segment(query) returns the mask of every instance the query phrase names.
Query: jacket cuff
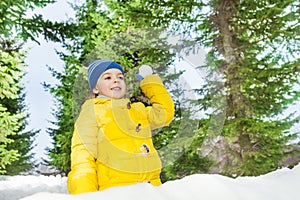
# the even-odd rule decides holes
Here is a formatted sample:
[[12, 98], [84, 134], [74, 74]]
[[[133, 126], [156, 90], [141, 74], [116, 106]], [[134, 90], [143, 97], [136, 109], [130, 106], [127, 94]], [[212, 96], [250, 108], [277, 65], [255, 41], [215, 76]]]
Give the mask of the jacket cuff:
[[162, 79], [156, 74], [152, 74], [154, 75], [150, 75], [146, 76], [142, 81], [141, 79], [140, 86], [141, 87], [142, 87], [149, 84], [158, 84], [163, 86], [163, 84]]

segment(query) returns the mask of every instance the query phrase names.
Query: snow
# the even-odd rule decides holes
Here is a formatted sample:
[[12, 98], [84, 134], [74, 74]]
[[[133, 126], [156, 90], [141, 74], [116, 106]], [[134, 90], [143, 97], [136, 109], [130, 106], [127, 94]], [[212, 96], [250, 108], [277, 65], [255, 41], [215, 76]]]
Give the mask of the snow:
[[0, 200], [90, 200], [94, 200], [98, 199], [105, 200], [112, 199], [133, 200], [139, 199], [146, 200], [169, 200], [195, 200], [219, 200], [221, 199], [228, 200], [294, 200], [299, 199], [300, 177], [300, 163], [292, 169], [285, 168], [263, 175], [255, 177], [239, 177], [235, 179], [215, 174], [197, 174], [185, 177], [179, 180], [169, 181], [158, 187], [147, 183], [141, 183], [134, 185], [110, 188], [100, 192], [94, 192], [76, 195], [70, 195], [66, 188], [66, 184], [67, 178], [59, 176], [32, 176], [0, 176]]

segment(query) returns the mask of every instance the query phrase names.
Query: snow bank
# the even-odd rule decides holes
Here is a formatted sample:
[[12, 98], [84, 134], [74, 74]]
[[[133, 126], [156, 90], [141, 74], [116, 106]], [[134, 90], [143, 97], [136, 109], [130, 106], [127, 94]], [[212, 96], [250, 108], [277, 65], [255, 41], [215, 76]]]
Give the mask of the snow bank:
[[61, 193], [67, 193], [66, 184], [66, 177], [55, 176], [45, 176], [39, 175], [41, 176], [0, 176], [0, 200], [17, 200], [23, 197], [25, 197], [42, 191], [52, 193], [50, 192]]
[[145, 183], [122, 187], [117, 187], [108, 189], [101, 192], [96, 192], [77, 195], [69, 195], [66, 190], [66, 178], [52, 177], [9, 177], [4, 180], [0, 180], [0, 189], [1, 193], [0, 200], [11, 200], [18, 196], [23, 196], [22, 200], [97, 200], [111, 200], [115, 199], [130, 200], [134, 200], [138, 199], [145, 200], [169, 200], [192, 200], [196, 199], [207, 200], [218, 200], [222, 199], [229, 200], [292, 200], [300, 199], [298, 191], [300, 187], [300, 164], [292, 169], [284, 168], [268, 174], [256, 177], [241, 177], [234, 179], [219, 175], [200, 174], [188, 176], [180, 180], [166, 182], [162, 186], [156, 187], [149, 184]]

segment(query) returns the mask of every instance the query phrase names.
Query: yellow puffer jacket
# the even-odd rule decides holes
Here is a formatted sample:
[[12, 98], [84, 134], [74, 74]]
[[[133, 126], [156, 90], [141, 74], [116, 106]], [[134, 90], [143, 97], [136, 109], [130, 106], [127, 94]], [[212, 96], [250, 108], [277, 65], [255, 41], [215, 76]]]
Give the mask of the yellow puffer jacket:
[[142, 90], [150, 99], [152, 106], [146, 107], [141, 103], [130, 103], [128, 99], [115, 100], [107, 98], [98, 98], [87, 100], [83, 105], [79, 116], [76, 122], [72, 139], [71, 156], [71, 171], [68, 175], [68, 189], [71, 194], [75, 194], [102, 190], [110, 187], [133, 184], [140, 182], [149, 182], [153, 185], [160, 185], [161, 162], [157, 152], [153, 146], [152, 139], [151, 130], [159, 128], [167, 125], [172, 121], [174, 114], [174, 104], [171, 97], [165, 88], [159, 76], [155, 75], [151, 75], [146, 77], [139, 83]]

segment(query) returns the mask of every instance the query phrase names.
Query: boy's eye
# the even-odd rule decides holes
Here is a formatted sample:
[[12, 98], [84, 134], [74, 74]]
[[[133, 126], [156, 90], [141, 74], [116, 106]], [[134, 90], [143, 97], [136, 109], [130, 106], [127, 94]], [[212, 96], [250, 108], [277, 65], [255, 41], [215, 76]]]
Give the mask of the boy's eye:
[[108, 80], [112, 79], [111, 78], [110, 76], [107, 76], [103, 79]]
[[124, 80], [124, 77], [123, 76], [119, 76], [120, 81], [121, 80]]

